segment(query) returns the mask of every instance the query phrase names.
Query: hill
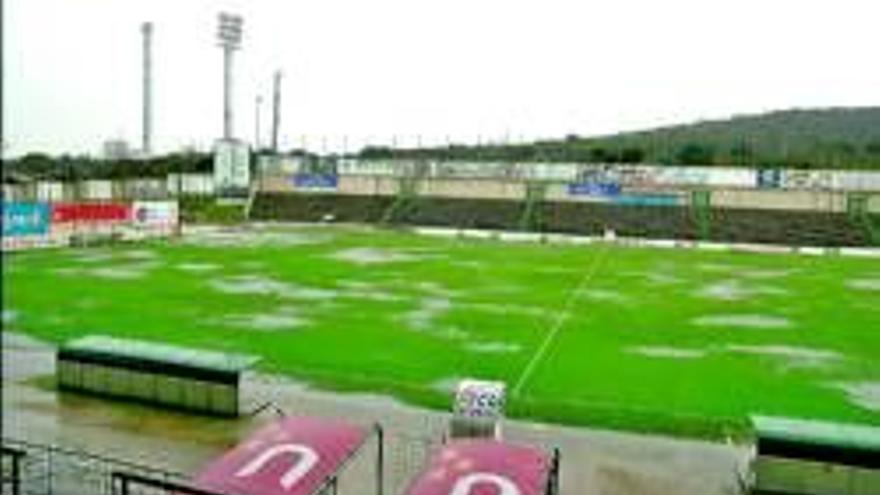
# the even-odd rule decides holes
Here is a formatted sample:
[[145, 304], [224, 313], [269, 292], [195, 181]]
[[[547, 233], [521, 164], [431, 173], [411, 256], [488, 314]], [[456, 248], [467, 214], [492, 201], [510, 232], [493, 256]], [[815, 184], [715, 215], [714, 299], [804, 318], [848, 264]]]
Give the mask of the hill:
[[504, 161], [549, 161], [553, 162], [652, 163], [687, 165], [722, 165], [771, 167], [880, 169], [880, 107], [779, 110], [764, 114], [743, 116], [599, 137], [583, 137], [571, 135], [561, 139], [514, 145], [452, 146], [435, 148], [403, 149], [367, 147], [358, 155], [363, 158], [408, 158]]

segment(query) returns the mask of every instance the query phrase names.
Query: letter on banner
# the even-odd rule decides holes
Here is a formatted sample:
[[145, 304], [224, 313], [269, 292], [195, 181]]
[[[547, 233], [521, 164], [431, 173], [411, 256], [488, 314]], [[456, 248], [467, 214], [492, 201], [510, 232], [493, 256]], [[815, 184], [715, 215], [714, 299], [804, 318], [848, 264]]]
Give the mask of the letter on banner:
[[319, 462], [319, 456], [313, 449], [307, 446], [299, 444], [279, 444], [267, 449], [235, 473], [235, 477], [246, 477], [254, 474], [273, 458], [284, 453], [299, 454], [300, 458], [294, 464], [280, 479], [280, 484], [284, 490], [288, 490], [292, 487], [314, 467]]
[[452, 488], [450, 495], [470, 495], [472, 490], [479, 483], [491, 483], [500, 490], [499, 495], [520, 495], [520, 491], [512, 481], [505, 477], [491, 473], [484, 473], [479, 472], [469, 474], [459, 479]]

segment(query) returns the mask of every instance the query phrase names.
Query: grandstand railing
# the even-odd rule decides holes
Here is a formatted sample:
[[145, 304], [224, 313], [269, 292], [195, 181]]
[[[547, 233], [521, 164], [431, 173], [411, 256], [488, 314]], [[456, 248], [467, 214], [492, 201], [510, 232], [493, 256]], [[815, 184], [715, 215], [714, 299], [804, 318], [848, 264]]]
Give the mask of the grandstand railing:
[[[192, 474], [172, 471], [86, 451], [4, 437], [2, 441], [2, 495], [168, 495], [172, 494], [195, 495], [230, 495], [210, 491], [192, 484]], [[316, 492], [322, 495], [374, 493], [378, 495], [399, 493], [414, 474], [423, 467], [432, 449], [441, 439], [395, 433], [390, 442], [383, 430], [377, 424], [354, 451], [359, 455], [351, 455], [342, 463], [337, 471], [328, 475]]]
[[162, 494], [197, 495], [227, 495], [206, 490], [186, 484], [164, 480], [122, 471], [111, 473], [111, 483], [113, 495], [139, 495]]
[[184, 474], [74, 449], [25, 441], [9, 438], [3, 438], [2, 443], [3, 472], [2, 477], [2, 493], [12, 495], [60, 495], [69, 494], [112, 495], [117, 493], [114, 489], [114, 473], [125, 473], [129, 476], [149, 477], [168, 483], [183, 483], [186, 478]]

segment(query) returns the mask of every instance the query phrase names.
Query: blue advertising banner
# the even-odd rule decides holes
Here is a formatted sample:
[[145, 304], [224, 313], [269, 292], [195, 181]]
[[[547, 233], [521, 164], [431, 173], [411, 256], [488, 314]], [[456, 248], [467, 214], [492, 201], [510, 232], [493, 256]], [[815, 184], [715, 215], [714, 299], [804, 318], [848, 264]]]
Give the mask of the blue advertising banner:
[[50, 209], [48, 203], [18, 202], [3, 202], [2, 207], [2, 237], [9, 237], [47, 234], [49, 229], [50, 215]]
[[756, 177], [757, 179], [757, 187], [760, 189], [777, 189], [781, 187], [782, 181], [782, 171], [779, 169], [759, 169]]
[[568, 195], [594, 196], [606, 197], [609, 196], [616, 196], [620, 194], [621, 188], [620, 183], [585, 182], [587, 183], [568, 183]]
[[298, 173], [293, 176], [293, 183], [296, 188], [305, 189], [336, 189], [338, 182], [338, 176], [333, 174]]
[[629, 194], [627, 195], [621, 195], [613, 198], [612, 202], [616, 204], [632, 206], [675, 206], [680, 204], [681, 200], [680, 196], [669, 194], [649, 194], [639, 195]]

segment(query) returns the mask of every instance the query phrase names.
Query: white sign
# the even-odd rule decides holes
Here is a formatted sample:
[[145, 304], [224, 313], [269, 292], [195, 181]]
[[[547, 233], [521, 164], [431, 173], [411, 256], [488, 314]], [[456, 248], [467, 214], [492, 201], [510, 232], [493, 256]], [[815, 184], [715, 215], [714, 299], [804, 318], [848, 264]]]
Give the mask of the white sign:
[[505, 399], [505, 384], [501, 382], [473, 380], [467, 379], [460, 382], [457, 389], [453, 411], [456, 416], [466, 418], [475, 418], [495, 420], [501, 419], [503, 415]]
[[132, 215], [135, 225], [140, 226], [172, 226], [178, 224], [178, 205], [176, 201], [135, 201], [132, 206]]
[[214, 186], [221, 193], [232, 190], [248, 190], [250, 183], [250, 151], [246, 144], [234, 141], [226, 141], [222, 140], [216, 142], [214, 160]]
[[63, 201], [63, 184], [60, 182], [44, 182], [42, 181], [37, 183], [37, 198], [39, 201], [50, 202]]
[[113, 187], [112, 181], [106, 180], [89, 180], [84, 182], [83, 188], [83, 192], [86, 199], [97, 200], [107, 200], [112, 199]]

